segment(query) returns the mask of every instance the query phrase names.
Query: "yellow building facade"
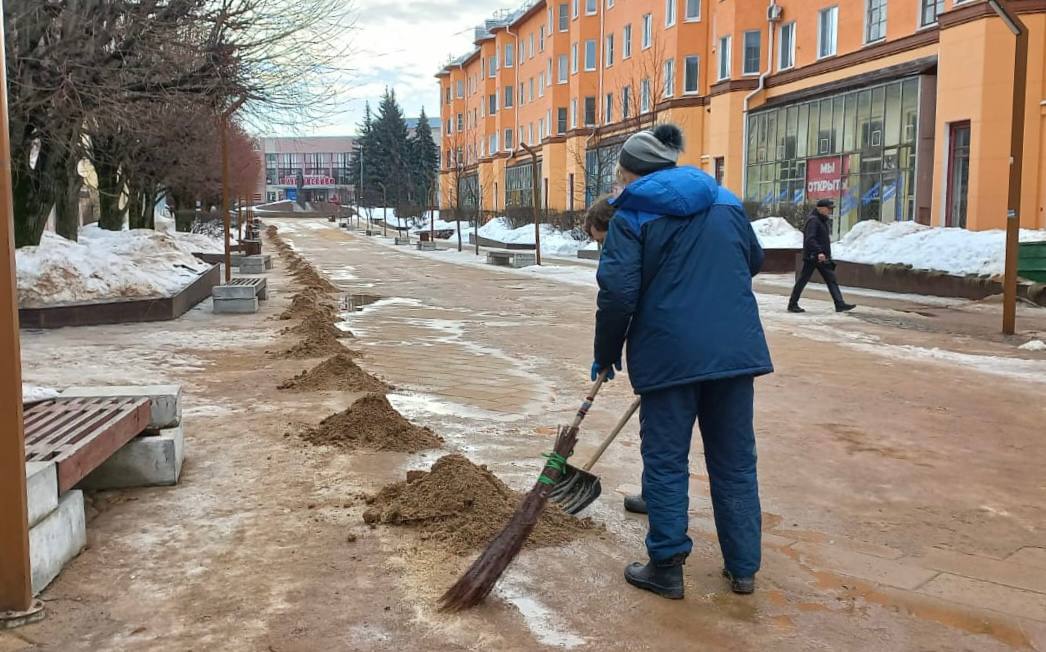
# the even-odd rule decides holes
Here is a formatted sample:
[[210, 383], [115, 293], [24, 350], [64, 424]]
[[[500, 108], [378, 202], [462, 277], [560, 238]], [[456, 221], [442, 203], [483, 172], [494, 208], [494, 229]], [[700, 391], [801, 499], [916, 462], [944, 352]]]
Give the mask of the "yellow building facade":
[[[677, 123], [687, 140], [682, 161], [702, 168], [745, 199], [750, 213], [768, 215], [830, 197], [837, 202], [839, 234], [860, 220], [901, 221], [976, 229], [1002, 228], [1006, 222], [1015, 38], [986, 0], [777, 0], [770, 2], [716, 0], [540, 0], [518, 11], [496, 15], [475, 30], [475, 48], [439, 71], [442, 129], [441, 201], [444, 209], [479, 207], [488, 212], [530, 208], [534, 175], [538, 176], [539, 205], [553, 212], [582, 210], [595, 196], [610, 191], [618, 149], [627, 135], [660, 122]], [[1020, 217], [1024, 228], [1046, 228], [1046, 0], [1009, 0], [1007, 5], [1029, 29], [1023, 135], [1023, 174]]]

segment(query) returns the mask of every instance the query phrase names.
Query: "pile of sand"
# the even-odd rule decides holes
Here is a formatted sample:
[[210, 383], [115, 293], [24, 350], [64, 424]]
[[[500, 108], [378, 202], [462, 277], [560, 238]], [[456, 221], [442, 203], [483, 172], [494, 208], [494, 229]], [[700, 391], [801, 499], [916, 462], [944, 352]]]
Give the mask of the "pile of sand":
[[336, 312], [335, 306], [327, 300], [327, 295], [316, 290], [306, 288], [292, 296], [291, 305], [284, 312], [279, 315], [279, 319], [284, 320], [311, 318], [318, 314], [325, 315], [332, 320]]
[[429, 429], [414, 425], [393, 409], [386, 398], [382, 394], [371, 393], [359, 399], [345, 411], [331, 415], [314, 427], [307, 428], [301, 436], [310, 443], [335, 446], [346, 449], [361, 449], [381, 451], [413, 452], [440, 447], [443, 440]]
[[[456, 554], [465, 554], [484, 547], [510, 519], [522, 499], [522, 495], [512, 490], [483, 466], [477, 466], [461, 454], [450, 454], [436, 461], [429, 472], [419, 471], [408, 472], [407, 480], [387, 486], [368, 500], [370, 506], [363, 516], [366, 523], [403, 525], [419, 529], [421, 539], [435, 542]], [[578, 519], [567, 514], [551, 502], [545, 509], [527, 542], [527, 546], [536, 547], [563, 544], [597, 528], [589, 519]]]
[[284, 351], [275, 354], [276, 358], [287, 359], [304, 359], [326, 357], [342, 354], [351, 357], [359, 354], [343, 346], [338, 336], [326, 329], [309, 335], [295, 345]]
[[339, 354], [332, 357], [310, 370], [301, 373], [279, 385], [277, 389], [300, 391], [333, 390], [359, 392], [386, 393], [390, 388], [383, 382], [364, 371], [347, 355]]

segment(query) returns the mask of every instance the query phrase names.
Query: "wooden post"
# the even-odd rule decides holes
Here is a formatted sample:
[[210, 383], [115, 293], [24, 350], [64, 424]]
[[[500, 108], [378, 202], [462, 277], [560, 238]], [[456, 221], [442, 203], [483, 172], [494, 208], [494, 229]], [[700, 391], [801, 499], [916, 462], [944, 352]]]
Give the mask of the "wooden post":
[[537, 154], [528, 144], [521, 143], [525, 150], [530, 154], [532, 163], [532, 205], [535, 234], [535, 261], [537, 265], [541, 265], [540, 224], [539, 191], [539, 182]]
[[246, 199], [242, 196], [238, 198], [237, 213], [237, 223], [238, 241], [243, 241], [243, 204]]
[[[29, 554], [20, 352], [15, 263], [11, 168], [8, 116], [6, 68], [0, 65], [0, 255], [3, 259], [0, 269], [0, 627], [4, 621], [3, 612], [28, 612], [33, 606]], [[3, 7], [0, 0], [0, 52], [4, 52]]]
[[1028, 47], [1028, 30], [1021, 20], [1007, 6], [1005, 0], [988, 0], [990, 6], [1016, 37], [1011, 120], [1010, 165], [1009, 175], [1004, 274], [1003, 334], [1014, 335], [1016, 327], [1017, 279], [1017, 269], [1019, 246], [1020, 209], [1022, 178]]

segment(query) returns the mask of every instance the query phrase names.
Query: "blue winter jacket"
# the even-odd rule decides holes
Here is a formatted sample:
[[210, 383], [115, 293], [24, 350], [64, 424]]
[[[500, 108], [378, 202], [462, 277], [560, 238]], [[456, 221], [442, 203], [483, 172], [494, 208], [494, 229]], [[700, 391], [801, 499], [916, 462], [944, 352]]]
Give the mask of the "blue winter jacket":
[[627, 339], [627, 367], [633, 388], [639, 394], [678, 385], [716, 379], [771, 373], [773, 369], [750, 280], [761, 268], [764, 254], [736, 196], [716, 183], [713, 178], [692, 166], [662, 170], [633, 181], [612, 202], [617, 211], [610, 225], [597, 272], [598, 292], [595, 337], [595, 361], [603, 367], [620, 360], [622, 348]]

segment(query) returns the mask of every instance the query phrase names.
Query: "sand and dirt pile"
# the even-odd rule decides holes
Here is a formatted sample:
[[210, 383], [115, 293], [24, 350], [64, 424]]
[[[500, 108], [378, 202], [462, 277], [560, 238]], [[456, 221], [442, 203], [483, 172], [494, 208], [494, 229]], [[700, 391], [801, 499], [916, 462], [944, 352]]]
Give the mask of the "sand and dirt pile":
[[310, 370], [302, 372], [278, 386], [280, 390], [310, 391], [333, 390], [359, 392], [386, 393], [390, 389], [385, 383], [364, 371], [348, 355], [340, 354], [331, 357]]
[[345, 411], [331, 415], [314, 427], [306, 429], [301, 435], [305, 440], [315, 444], [330, 445], [346, 449], [360, 449], [380, 451], [415, 452], [439, 447], [443, 440], [429, 429], [414, 425], [392, 408], [385, 396], [375, 393], [371, 393], [359, 399]]
[[325, 357], [341, 354], [352, 357], [359, 354], [344, 346], [339, 337], [326, 328], [321, 328], [316, 332], [308, 335], [290, 348], [275, 354], [277, 358], [288, 359], [301, 359]]
[[[451, 454], [438, 459], [428, 471], [409, 471], [406, 480], [388, 486], [367, 500], [370, 506], [362, 516], [368, 524], [390, 524], [418, 528], [422, 539], [435, 542], [456, 554], [465, 554], [483, 548], [501, 529], [514, 513], [523, 496], [506, 485], [484, 466], [477, 466], [461, 454]], [[578, 519], [565, 513], [553, 504], [548, 504], [526, 544], [532, 548], [566, 543], [598, 528], [590, 519]]]
[[328, 301], [329, 296], [314, 289], [305, 289], [292, 296], [291, 305], [279, 315], [279, 320], [286, 320], [310, 318], [318, 314], [325, 315], [333, 320], [337, 308]]
[[325, 292], [338, 292], [339, 289], [318, 273], [312, 265], [307, 262], [303, 262], [293, 274], [297, 280], [306, 287]]

